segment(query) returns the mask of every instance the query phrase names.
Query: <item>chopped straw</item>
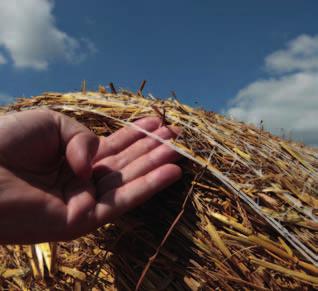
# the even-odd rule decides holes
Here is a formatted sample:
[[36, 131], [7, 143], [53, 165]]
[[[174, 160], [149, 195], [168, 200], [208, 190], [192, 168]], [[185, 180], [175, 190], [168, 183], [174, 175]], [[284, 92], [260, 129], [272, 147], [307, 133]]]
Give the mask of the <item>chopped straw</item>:
[[[215, 113], [193, 108], [179, 102], [175, 97], [164, 100], [142, 96], [145, 80], [136, 94], [128, 91], [116, 89], [114, 84], [110, 84], [111, 94], [101, 85], [98, 92], [87, 91], [85, 81], [82, 85], [82, 92], [66, 93], [47, 93], [31, 98], [19, 99], [16, 103], [0, 108], [0, 114], [37, 108], [47, 108], [61, 112], [78, 120], [99, 135], [107, 135], [124, 126], [129, 126], [171, 147], [185, 157], [180, 163], [184, 174], [182, 180], [157, 195], [147, 203], [126, 214], [113, 223], [105, 225], [93, 233], [70, 242], [46, 243], [28, 246], [0, 246], [0, 285], [3, 289], [18, 290], [41, 290], [45, 288], [60, 290], [81, 290], [86, 288], [94, 290], [215, 290], [251, 290], [311, 289], [318, 287], [318, 150], [274, 136], [260, 128], [232, 120]], [[172, 124], [182, 128], [182, 137], [167, 141], [135, 125], [134, 121], [145, 116], [159, 116], [162, 120], [161, 126]]]

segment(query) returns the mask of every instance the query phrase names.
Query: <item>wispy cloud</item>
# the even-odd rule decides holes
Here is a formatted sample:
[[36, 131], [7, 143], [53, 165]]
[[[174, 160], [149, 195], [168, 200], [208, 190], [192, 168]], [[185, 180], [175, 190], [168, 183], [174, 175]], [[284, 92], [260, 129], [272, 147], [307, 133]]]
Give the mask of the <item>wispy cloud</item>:
[[266, 128], [274, 133], [279, 135], [283, 132], [288, 134], [294, 139], [313, 145], [318, 145], [318, 121], [317, 123], [318, 112], [318, 36], [301, 35], [288, 43], [286, 49], [280, 50], [273, 53], [265, 58], [265, 63], [266, 67], [269, 71], [269, 78], [255, 81], [239, 91], [237, 95], [231, 102], [227, 114], [232, 116], [237, 119], [256, 124], [259, 124], [263, 120]]
[[282, 50], [277, 51], [266, 57], [265, 62], [267, 69], [273, 72], [280, 73], [285, 73], [297, 71], [310, 71], [318, 69], [318, 36], [301, 35], [295, 39], [291, 41], [287, 44], [287, 48]]
[[16, 98], [2, 93], [0, 93], [0, 105], [5, 105], [15, 101]]
[[[20, 68], [32, 68], [38, 70], [48, 69], [49, 63], [59, 60], [65, 60], [69, 62], [75, 62], [82, 61], [90, 53], [95, 50], [94, 46], [88, 39], [76, 39], [56, 27], [55, 17], [53, 16], [54, 0], [0, 0], [0, 48], [4, 48], [11, 58], [15, 67]], [[6, 61], [2, 54], [2, 64]]]
[[3, 54], [0, 53], [0, 65], [3, 64], [7, 63], [7, 61]]

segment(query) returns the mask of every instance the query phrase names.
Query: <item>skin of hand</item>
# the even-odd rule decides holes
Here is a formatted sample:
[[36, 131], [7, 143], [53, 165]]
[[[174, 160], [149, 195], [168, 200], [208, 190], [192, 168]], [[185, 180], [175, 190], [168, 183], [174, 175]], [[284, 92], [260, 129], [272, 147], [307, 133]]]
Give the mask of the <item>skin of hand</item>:
[[[178, 180], [181, 176], [181, 169], [175, 163], [179, 157], [177, 153], [157, 141], [130, 127], [125, 127], [107, 137], [98, 137], [84, 126], [73, 119], [55, 111], [43, 109], [37, 109], [2, 115], [0, 119], [0, 244], [23, 243], [34, 243], [46, 241], [61, 241], [70, 240], [90, 232], [150, 198], [154, 194]], [[174, 138], [181, 131], [172, 127], [160, 127], [160, 118], [149, 117], [136, 121], [137, 125], [165, 139]]]

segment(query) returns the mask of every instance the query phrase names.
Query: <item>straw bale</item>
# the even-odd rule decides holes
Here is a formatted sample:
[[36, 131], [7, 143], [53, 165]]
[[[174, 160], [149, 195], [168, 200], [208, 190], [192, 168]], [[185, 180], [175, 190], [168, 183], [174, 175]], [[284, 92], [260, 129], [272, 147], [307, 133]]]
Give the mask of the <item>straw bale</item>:
[[[18, 111], [44, 107], [61, 112], [78, 120], [99, 135], [108, 135], [123, 126], [132, 126], [137, 130], [143, 130], [131, 124], [137, 119], [148, 116], [160, 116], [165, 124], [175, 124], [183, 129], [182, 137], [168, 141], [159, 140], [166, 143], [185, 157], [180, 163], [184, 174], [182, 180], [157, 195], [147, 203], [128, 213], [113, 223], [105, 225], [93, 233], [70, 242], [46, 243], [29, 246], [0, 246], [0, 285], [3, 289], [18, 290], [42, 290], [46, 288], [57, 290], [81, 290], [87, 288], [91, 290], [131, 290], [137, 287], [141, 290], [218, 290], [272, 290], [295, 289], [310, 290], [318, 287], [318, 219], [317, 215], [318, 201], [318, 150], [297, 143], [283, 140], [254, 126], [235, 121], [215, 113], [189, 107], [174, 98], [164, 100], [142, 96], [141, 90], [136, 94], [124, 90], [108, 93], [102, 85], [99, 92], [86, 91], [86, 85], [82, 92], [66, 93], [44, 93], [40, 96], [22, 99], [0, 110], [0, 112]], [[158, 139], [149, 132], [144, 133]]]

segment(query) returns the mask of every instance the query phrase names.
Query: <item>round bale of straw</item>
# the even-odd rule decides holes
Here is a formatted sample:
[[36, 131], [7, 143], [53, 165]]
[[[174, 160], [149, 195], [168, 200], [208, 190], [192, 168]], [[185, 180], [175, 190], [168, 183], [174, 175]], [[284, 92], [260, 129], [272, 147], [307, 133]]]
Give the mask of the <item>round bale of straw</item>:
[[116, 221], [102, 227], [95, 232], [70, 242], [46, 243], [28, 246], [0, 246], [0, 285], [2, 290], [135, 290], [280, 290], [287, 289], [310, 290], [318, 287], [318, 219], [317, 215], [318, 201], [318, 151], [300, 144], [280, 139], [257, 127], [238, 122], [215, 113], [193, 108], [180, 103], [176, 98], [161, 100], [122, 90], [109, 93], [101, 86], [99, 92], [86, 91], [70, 93], [47, 93], [31, 98], [20, 99], [15, 103], [0, 109], [0, 115], [12, 111], [21, 111], [42, 107], [61, 112], [78, 120], [98, 135], [107, 135], [124, 126], [130, 126], [142, 130], [132, 124], [137, 119], [148, 116], [160, 116], [163, 125], [172, 124], [181, 127], [183, 131], [182, 137], [168, 141], [164, 141], [148, 132], [144, 133], [167, 144], [185, 157], [180, 163], [183, 169], [183, 179], [157, 195], [145, 204], [126, 214]]

